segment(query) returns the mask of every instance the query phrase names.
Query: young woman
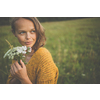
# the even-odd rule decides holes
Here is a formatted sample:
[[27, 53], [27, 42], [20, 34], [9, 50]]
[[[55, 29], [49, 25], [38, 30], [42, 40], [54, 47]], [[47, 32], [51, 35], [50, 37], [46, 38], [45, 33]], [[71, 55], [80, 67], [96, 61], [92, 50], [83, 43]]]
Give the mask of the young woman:
[[14, 17], [11, 24], [12, 30], [12, 32], [18, 40], [21, 45], [25, 46], [30, 47], [32, 48], [32, 52], [27, 55], [25, 59], [25, 61], [27, 62], [26, 66], [21, 59], [20, 61], [21, 65], [16, 61], [11, 65], [10, 74], [7, 81], [8, 84], [19, 84], [17, 83], [26, 84], [55, 84], [57, 83], [58, 75], [59, 72], [58, 69], [55, 64], [50, 53], [47, 49], [43, 47], [45, 44], [46, 39], [45, 36], [44, 29], [40, 23], [37, 19], [38, 18], [32, 17]]

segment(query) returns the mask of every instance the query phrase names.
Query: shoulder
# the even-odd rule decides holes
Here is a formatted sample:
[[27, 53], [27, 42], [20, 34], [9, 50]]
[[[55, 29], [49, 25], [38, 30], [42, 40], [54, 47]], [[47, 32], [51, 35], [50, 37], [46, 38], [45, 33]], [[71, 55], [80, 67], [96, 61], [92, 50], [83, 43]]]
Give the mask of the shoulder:
[[44, 48], [46, 47], [42, 47], [38, 49], [36, 53], [36, 58], [38, 58], [40, 64], [41, 64], [52, 63], [50, 64], [54, 63], [52, 56], [48, 49]]
[[31, 59], [31, 62], [34, 62], [41, 63], [39, 62], [47, 60], [50, 59], [48, 60], [52, 59], [51, 53], [48, 51], [50, 50], [48, 50], [44, 47], [40, 47], [33, 55]]
[[43, 58], [44, 57], [51, 57], [51, 52], [50, 54], [49, 50], [44, 47], [40, 47], [36, 52], [36, 55]]
[[45, 53], [49, 53], [49, 50], [44, 47], [40, 47], [37, 51], [38, 53], [42, 53], [40, 52]]

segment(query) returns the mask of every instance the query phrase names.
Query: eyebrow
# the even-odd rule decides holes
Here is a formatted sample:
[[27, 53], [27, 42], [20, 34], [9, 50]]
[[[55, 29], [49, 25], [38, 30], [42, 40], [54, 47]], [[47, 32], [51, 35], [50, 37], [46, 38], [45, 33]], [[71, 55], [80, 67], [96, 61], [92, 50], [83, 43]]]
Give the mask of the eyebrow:
[[[21, 29], [23, 30], [19, 29], [18, 31], [27, 31], [25, 30]], [[35, 28], [33, 28], [29, 31], [35, 30]]]

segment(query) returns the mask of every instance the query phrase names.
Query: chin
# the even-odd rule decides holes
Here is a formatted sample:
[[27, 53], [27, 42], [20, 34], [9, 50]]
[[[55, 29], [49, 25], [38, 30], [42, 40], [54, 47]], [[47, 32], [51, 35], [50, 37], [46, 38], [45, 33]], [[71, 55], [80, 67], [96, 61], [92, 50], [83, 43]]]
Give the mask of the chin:
[[33, 47], [33, 45], [26, 45], [26, 47]]
[[27, 45], [24, 46], [28, 47], [32, 47], [33, 46]]
[[33, 47], [35, 43], [31, 43], [33, 44], [24, 44], [24, 46], [29, 47]]

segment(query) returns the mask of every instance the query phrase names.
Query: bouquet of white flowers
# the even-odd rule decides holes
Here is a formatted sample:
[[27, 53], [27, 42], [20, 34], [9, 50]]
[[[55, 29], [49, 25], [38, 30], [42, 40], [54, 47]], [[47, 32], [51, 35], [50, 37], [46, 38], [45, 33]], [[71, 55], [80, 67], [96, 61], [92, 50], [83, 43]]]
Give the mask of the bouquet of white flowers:
[[[6, 52], [3, 58], [8, 57], [10, 59], [17, 60], [19, 63], [20, 64], [19, 60], [20, 62], [20, 59], [24, 59], [26, 54], [29, 54], [27, 53], [31, 52], [31, 47], [21, 46], [23, 47], [17, 46], [19, 47], [14, 47], [6, 40], [9, 45], [10, 45], [10, 49]], [[24, 63], [26, 62], [24, 61], [23, 61]]]

